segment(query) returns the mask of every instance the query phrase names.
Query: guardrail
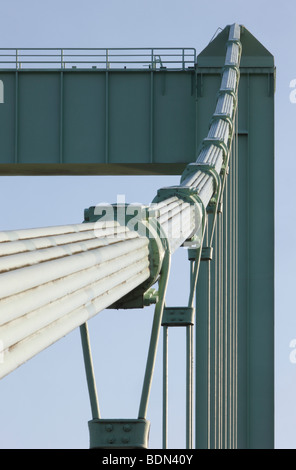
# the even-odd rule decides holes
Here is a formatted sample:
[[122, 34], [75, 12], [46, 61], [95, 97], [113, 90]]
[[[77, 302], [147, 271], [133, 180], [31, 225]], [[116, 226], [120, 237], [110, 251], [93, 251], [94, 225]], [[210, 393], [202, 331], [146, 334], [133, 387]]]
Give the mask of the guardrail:
[[141, 69], [145, 68], [152, 69], [171, 69], [184, 70], [195, 66], [196, 58], [196, 50], [193, 48], [91, 48], [33, 48], [0, 48], [0, 69], [31, 69], [48, 68], [69, 69], [73, 68], [114, 69]]

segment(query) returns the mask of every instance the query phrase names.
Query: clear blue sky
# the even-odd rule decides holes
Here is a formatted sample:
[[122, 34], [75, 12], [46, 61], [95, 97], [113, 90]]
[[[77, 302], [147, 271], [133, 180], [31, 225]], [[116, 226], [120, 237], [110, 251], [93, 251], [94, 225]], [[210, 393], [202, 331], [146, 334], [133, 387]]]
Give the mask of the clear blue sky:
[[[277, 68], [276, 114], [276, 368], [276, 447], [296, 448], [295, 424], [296, 420], [295, 392], [296, 382], [296, 365], [289, 361], [289, 344], [296, 336], [296, 323], [294, 297], [296, 251], [293, 243], [295, 230], [293, 191], [296, 166], [294, 137], [296, 118], [296, 105], [289, 101], [289, 84], [296, 76], [295, 40], [296, 6], [293, 0], [282, 2], [261, 1], [215, 0], [207, 2], [164, 0], [111, 0], [105, 1], [49, 0], [1, 0], [1, 47], [195, 47], [198, 53], [205, 47], [217, 29], [235, 22], [242, 24], [274, 55]], [[79, 332], [75, 331], [0, 382], [1, 448], [88, 448], [87, 420], [91, 418], [81, 354]], [[126, 194], [128, 200], [150, 203], [158, 187], [177, 182], [177, 178], [124, 178], [81, 177], [71, 178], [1, 178], [1, 211], [0, 230], [37, 226], [81, 222], [84, 208], [102, 201], [115, 202], [117, 194]], [[131, 417], [136, 416], [151, 320], [151, 310], [138, 313], [104, 312], [90, 322], [92, 343], [97, 376], [102, 417]], [[157, 447], [160, 442], [160, 391], [154, 386], [150, 402], [149, 418], [153, 423], [150, 446]], [[172, 418], [170, 425], [174, 428], [184, 425], [184, 408], [177, 405], [183, 397], [176, 383], [171, 382]], [[170, 438], [170, 448], [182, 447], [185, 443], [178, 441], [172, 431]], [[176, 255], [174, 262], [181, 264], [187, 269], [186, 259], [182, 251]], [[180, 382], [183, 376], [182, 362], [176, 355], [175, 360]], [[168, 297], [173, 305], [175, 296], [173, 283]], [[107, 336], [105, 328], [111, 328], [112, 340]], [[129, 335], [118, 335], [117, 331], [129, 331]], [[161, 371], [157, 367], [155, 381]]]

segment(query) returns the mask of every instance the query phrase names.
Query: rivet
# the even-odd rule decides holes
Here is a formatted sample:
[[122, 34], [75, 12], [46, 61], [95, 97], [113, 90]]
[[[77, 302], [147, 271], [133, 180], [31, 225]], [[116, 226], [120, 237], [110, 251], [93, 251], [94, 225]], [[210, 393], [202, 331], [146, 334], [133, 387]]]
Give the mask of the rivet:
[[125, 438], [122, 438], [122, 442], [125, 443], [127, 443], [131, 440], [127, 437], [123, 437]]
[[107, 432], [111, 432], [113, 430], [113, 426], [111, 425], [107, 425], [106, 424], [105, 429]]
[[115, 442], [115, 438], [111, 438], [107, 441], [111, 444], [113, 444]]
[[123, 429], [125, 432], [130, 432], [131, 430], [131, 426], [129, 425], [125, 425], [124, 424]]

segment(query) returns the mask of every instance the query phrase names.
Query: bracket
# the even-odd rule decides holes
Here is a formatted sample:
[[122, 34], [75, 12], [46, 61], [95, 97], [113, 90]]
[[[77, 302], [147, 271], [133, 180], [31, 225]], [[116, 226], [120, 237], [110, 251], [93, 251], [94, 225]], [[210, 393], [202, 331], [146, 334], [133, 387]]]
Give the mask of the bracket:
[[212, 197], [211, 201], [216, 200], [219, 196], [221, 183], [221, 179], [214, 166], [206, 163], [191, 163], [189, 164], [188, 164], [182, 176], [181, 181], [182, 181], [187, 178], [190, 174], [195, 173], [198, 171], [208, 174], [213, 177], [215, 184], [215, 191]]
[[[210, 247], [204, 247], [202, 248], [201, 257], [201, 261], [211, 261], [213, 258], [213, 247], [209, 246]], [[192, 248], [190, 249], [188, 249], [188, 260], [190, 261], [194, 261], [196, 257], [196, 249]]]
[[157, 192], [157, 196], [154, 198], [153, 203], [157, 203], [163, 201], [163, 200], [173, 196], [177, 196], [185, 202], [197, 205], [203, 205], [203, 204], [199, 197], [196, 189], [191, 187], [185, 186], [172, 186], [160, 188]]
[[[230, 128], [231, 133], [232, 133], [233, 127], [232, 117], [230, 114], [226, 113], [214, 113], [211, 120], [210, 125], [214, 122], [218, 120], [222, 120], [226, 121]], [[226, 91], [226, 92], [222, 93], [229, 94], [232, 96], [235, 95], [231, 92]], [[219, 92], [218, 95], [218, 96], [223, 94]]]
[[147, 449], [150, 429], [150, 422], [144, 419], [94, 419], [88, 422], [90, 437], [90, 449], [100, 448], [103, 449]]
[[227, 158], [228, 154], [228, 150], [227, 146], [222, 138], [211, 138], [205, 137], [207, 138], [204, 138], [202, 143], [202, 147], [206, 145], [214, 145], [223, 150], [223, 160], [224, 162]]
[[194, 319], [195, 309], [190, 307], [165, 307], [163, 313], [162, 326], [168, 326], [172, 327], [183, 326], [187, 326], [194, 325]]
[[[191, 187], [185, 186], [171, 186], [169, 187], [160, 188], [157, 192], [157, 196], [154, 198], [153, 203], [158, 203], [168, 198], [175, 196], [181, 199], [186, 203], [188, 203], [194, 206], [195, 230], [191, 235], [188, 240], [189, 244], [195, 237], [194, 244], [197, 239], [200, 239], [200, 236], [203, 230], [204, 218], [205, 210], [204, 205], [202, 201], [199, 196], [197, 189]], [[184, 246], [186, 246], [187, 239], [186, 241]], [[199, 226], [197, 223], [199, 220]]]
[[140, 287], [136, 290], [126, 295], [110, 306], [106, 309], [131, 309], [144, 308], [145, 306], [149, 306], [157, 303], [159, 298], [157, 289], [151, 288], [144, 292], [140, 293]]
[[[117, 204], [101, 204], [97, 206], [92, 206], [84, 210], [84, 222], [103, 222], [114, 221], [118, 222], [119, 226], [125, 226], [130, 230], [135, 231], [141, 236], [149, 238], [149, 245], [150, 275], [149, 279], [114, 304], [107, 308], [117, 309], [140, 308], [157, 302], [157, 298], [153, 299], [148, 289], [158, 280], [166, 248], [166, 237], [160, 225], [157, 221], [158, 212], [151, 207], [139, 204], [115, 203]], [[116, 237], [116, 227], [114, 235]]]
[[[241, 56], [242, 48], [242, 44], [240, 40], [238, 39], [228, 39], [227, 43], [226, 41], [226, 45], [225, 48], [226, 46], [226, 50], [229, 45], [236, 44], [239, 48], [240, 54]], [[231, 67], [236, 67], [232, 65], [231, 65]]]

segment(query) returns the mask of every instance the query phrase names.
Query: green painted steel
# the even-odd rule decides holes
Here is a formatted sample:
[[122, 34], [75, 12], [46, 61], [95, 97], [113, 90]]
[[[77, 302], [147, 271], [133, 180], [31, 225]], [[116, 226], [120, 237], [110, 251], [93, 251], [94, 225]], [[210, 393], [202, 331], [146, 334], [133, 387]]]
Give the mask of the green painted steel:
[[184, 168], [184, 163], [193, 160], [195, 144], [195, 66], [196, 52], [194, 48], [114, 49], [26, 49], [0, 49], [0, 124], [3, 132], [0, 147], [0, 174], [142, 174], [180, 174]]
[[177, 70], [128, 70], [124, 71], [112, 70], [32, 70], [20, 69], [8, 71], [0, 70], [0, 79], [4, 85], [4, 102], [0, 106], [0, 125], [3, 131], [3, 137], [0, 144], [0, 174], [103, 174], [122, 174], [121, 164], [125, 166], [125, 173], [151, 173], [149, 165], [153, 164], [156, 173], [179, 173], [186, 163], [194, 160], [196, 143], [195, 138], [195, 117], [196, 113], [195, 88], [195, 69]]

